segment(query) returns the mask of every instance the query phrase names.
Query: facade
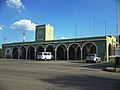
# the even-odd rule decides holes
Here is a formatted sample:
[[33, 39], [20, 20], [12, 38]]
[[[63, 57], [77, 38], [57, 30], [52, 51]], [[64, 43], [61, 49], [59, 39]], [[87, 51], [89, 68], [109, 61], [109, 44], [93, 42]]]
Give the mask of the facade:
[[51, 52], [55, 60], [85, 60], [86, 56], [90, 53], [93, 53], [100, 57], [106, 57], [101, 59], [107, 61], [109, 60], [109, 56], [113, 54], [114, 53], [112, 49], [115, 47], [116, 47], [117, 41], [116, 43], [116, 38], [112, 36], [101, 36], [95, 37], [81, 38], [69, 39], [57, 40], [53, 40], [54, 36], [54, 28], [48, 24], [43, 24], [45, 25], [40, 25], [36, 26], [36, 30], [35, 41], [31, 42], [21, 42], [15, 43], [3, 44], [2, 47], [2, 56], [3, 58], [20, 59], [32, 59], [36, 60], [37, 54], [39, 52], [48, 51], [46, 52]]

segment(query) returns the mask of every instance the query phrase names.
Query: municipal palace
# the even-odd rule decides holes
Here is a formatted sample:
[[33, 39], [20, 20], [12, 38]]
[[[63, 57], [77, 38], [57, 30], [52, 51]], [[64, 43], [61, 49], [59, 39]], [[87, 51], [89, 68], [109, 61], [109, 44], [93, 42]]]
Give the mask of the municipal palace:
[[[109, 56], [113, 54], [114, 53], [113, 50], [117, 45], [117, 42], [115, 37], [113, 36], [97, 36], [93, 37], [79, 38], [68, 39], [54, 40], [54, 27], [48, 24], [42, 24], [44, 25], [40, 25], [36, 26], [35, 37], [35, 41], [29, 42], [22, 42], [14, 43], [2, 44], [2, 56], [3, 58], [20, 59], [26, 59], [36, 60], [37, 54], [39, 52], [51, 52], [54, 58], [54, 60], [85, 60], [86, 56], [90, 53], [94, 53], [95, 54], [99, 57], [103, 58], [102, 59], [104, 61], [109, 61]], [[106, 58], [104, 58], [101, 57], [105, 57]]]

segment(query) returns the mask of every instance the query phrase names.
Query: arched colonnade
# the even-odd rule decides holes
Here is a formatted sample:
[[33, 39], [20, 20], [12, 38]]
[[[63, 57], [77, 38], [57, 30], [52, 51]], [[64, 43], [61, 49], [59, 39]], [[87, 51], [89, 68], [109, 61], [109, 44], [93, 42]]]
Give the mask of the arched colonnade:
[[[84, 60], [89, 53], [99, 54], [98, 53], [98, 48], [96, 44], [92, 42], [88, 42], [84, 43], [81, 47], [81, 45], [77, 43], [72, 43], [67, 46], [66, 44], [59, 44], [55, 47], [56, 46], [52, 44], [48, 44], [48, 45], [44, 47], [43, 45], [32, 46], [34, 45], [26, 46], [19, 46], [21, 47], [16, 46], [11, 48], [12, 49], [5, 50], [5, 57], [7, 57], [7, 53], [10, 52], [11, 52], [11, 58], [16, 59], [36, 59], [37, 55], [38, 52], [42, 52], [46, 51], [47, 52], [51, 52], [55, 60]], [[10, 48], [9, 46], [8, 48]]]

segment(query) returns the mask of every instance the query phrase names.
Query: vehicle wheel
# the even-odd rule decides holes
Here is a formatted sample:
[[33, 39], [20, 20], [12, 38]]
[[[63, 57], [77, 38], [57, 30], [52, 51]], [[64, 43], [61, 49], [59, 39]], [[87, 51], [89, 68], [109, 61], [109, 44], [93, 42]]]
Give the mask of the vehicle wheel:
[[98, 62], [101, 63], [101, 61]]
[[98, 63], [98, 60], [96, 59], [95, 63]]
[[46, 57], [44, 60], [46, 61]]

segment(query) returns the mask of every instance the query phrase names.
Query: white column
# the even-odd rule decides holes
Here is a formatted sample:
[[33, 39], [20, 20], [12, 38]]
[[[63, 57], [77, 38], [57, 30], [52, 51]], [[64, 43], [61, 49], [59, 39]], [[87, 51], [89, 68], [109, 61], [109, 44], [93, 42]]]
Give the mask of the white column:
[[35, 55], [34, 59], [36, 60], [36, 49], [35, 51]]
[[81, 49], [81, 62], [83, 58], [82, 55], [83, 55], [82, 51], [83, 49], [81, 47], [80, 51]]
[[56, 53], [57, 50], [55, 48], [55, 60], [57, 60], [57, 55], [56, 57], [57, 51]]
[[18, 49], [18, 59], [20, 59], [20, 49]]
[[69, 49], [67, 49], [67, 60], [69, 60]]
[[64, 59], [67, 59], [65, 58], [66, 56], [66, 50], [64, 50]]
[[26, 61], [27, 59], [27, 48], [26, 50]]
[[77, 60], [77, 49], [75, 49], [75, 60]]
[[5, 53], [4, 56], [6, 60], [6, 51], [5, 49]]
[[11, 60], [13, 57], [12, 58], [13, 55], [13, 50], [11, 50]]

